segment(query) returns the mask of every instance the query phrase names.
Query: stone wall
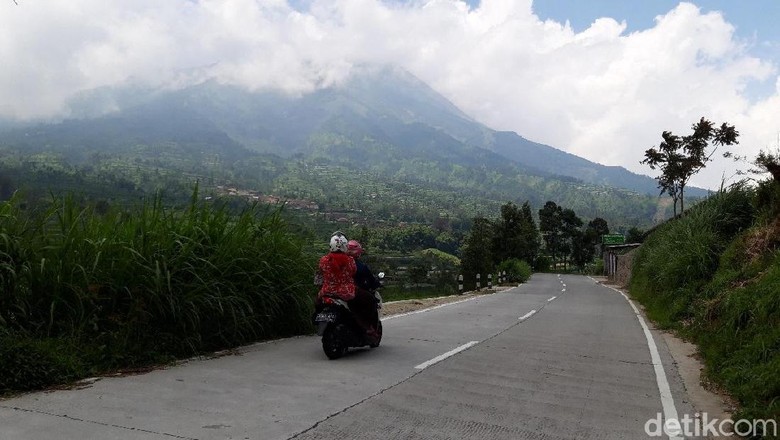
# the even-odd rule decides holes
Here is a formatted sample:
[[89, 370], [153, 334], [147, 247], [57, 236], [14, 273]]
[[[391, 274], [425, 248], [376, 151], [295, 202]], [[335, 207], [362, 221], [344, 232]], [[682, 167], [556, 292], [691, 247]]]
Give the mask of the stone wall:
[[616, 272], [614, 275], [613, 280], [617, 285], [625, 286], [629, 283], [631, 276], [631, 272], [634, 259], [638, 251], [638, 247], [625, 254], [617, 255], [617, 265]]
[[633, 262], [640, 244], [636, 244], [616, 245], [608, 246], [603, 255], [604, 261], [604, 266], [605, 274], [612, 283], [622, 286], [626, 286], [630, 281]]

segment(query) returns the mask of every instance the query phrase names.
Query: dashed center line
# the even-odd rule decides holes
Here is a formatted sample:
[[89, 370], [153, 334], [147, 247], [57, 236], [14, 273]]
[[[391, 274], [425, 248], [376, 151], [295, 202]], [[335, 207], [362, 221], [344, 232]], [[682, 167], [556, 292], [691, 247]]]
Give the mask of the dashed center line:
[[520, 321], [523, 321], [529, 318], [534, 315], [537, 311], [535, 308], [534, 310], [533, 310], [517, 319]]
[[473, 346], [479, 343], [479, 341], [472, 341], [467, 343], [448, 352], [434, 358], [430, 360], [415, 366], [415, 369], [424, 369], [441, 361], [456, 354]]

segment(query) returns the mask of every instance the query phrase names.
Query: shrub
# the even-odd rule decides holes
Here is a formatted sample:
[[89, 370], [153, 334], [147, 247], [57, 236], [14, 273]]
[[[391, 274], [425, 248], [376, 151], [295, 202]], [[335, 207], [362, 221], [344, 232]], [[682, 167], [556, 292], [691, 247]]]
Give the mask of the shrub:
[[599, 258], [600, 259], [597, 259], [593, 265], [588, 267], [588, 269], [587, 273], [591, 275], [599, 276], [604, 275], [605, 271], [604, 264], [604, 260]]
[[500, 263], [497, 271], [502, 272], [506, 271], [508, 281], [523, 283], [527, 281], [532, 274], [532, 270], [530, 266], [527, 262], [512, 257], [511, 259], [505, 260]]
[[755, 204], [756, 208], [759, 212], [762, 219], [766, 221], [769, 221], [780, 216], [780, 181], [774, 180], [767, 180], [759, 184], [756, 191]]
[[538, 272], [549, 272], [551, 269], [551, 262], [549, 257], [545, 256], [540, 256], [536, 258], [534, 270]]
[[55, 384], [67, 382], [85, 375], [85, 368], [75, 354], [72, 344], [67, 341], [51, 339], [36, 339], [15, 335], [0, 336], [0, 372], [0, 395], [13, 391], [23, 391], [39, 389]]

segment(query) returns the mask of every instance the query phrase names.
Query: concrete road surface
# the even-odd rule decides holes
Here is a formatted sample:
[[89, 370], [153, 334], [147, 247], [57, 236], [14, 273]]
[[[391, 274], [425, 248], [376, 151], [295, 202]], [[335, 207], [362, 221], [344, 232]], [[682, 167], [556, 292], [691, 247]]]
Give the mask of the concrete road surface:
[[385, 320], [383, 346], [372, 350], [357, 350], [336, 361], [326, 360], [318, 338], [311, 335], [248, 346], [241, 354], [191, 362], [137, 376], [101, 379], [81, 389], [35, 393], [0, 401], [0, 440], [93, 439], [383, 439], [641, 439], [659, 433], [664, 420], [694, 414], [662, 338], [647, 329], [631, 304], [623, 295], [584, 276], [537, 274], [527, 283], [512, 289]]

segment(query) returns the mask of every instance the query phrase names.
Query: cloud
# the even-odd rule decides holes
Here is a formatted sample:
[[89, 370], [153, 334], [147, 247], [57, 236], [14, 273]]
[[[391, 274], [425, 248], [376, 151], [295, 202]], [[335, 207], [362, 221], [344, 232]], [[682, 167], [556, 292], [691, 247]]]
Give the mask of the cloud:
[[[626, 24], [603, 17], [582, 32], [574, 32], [568, 24], [540, 20], [533, 12], [532, 0], [483, 0], [476, 9], [459, 0], [384, 2], [377, 0], [310, 0], [304, 8], [293, 8], [284, 0], [137, 0], [129, 3], [82, 0], [43, 3], [22, 0], [0, 6], [0, 58], [8, 61], [0, 72], [0, 116], [16, 118], [68, 116], [68, 100], [86, 90], [132, 81], [158, 86], [179, 86], [208, 77], [253, 89], [276, 88], [299, 94], [343, 81], [355, 65], [370, 63], [396, 63], [421, 78], [469, 114], [492, 128], [515, 131], [526, 137], [605, 164], [623, 166], [640, 173], [652, 172], [639, 164], [644, 150], [658, 143], [663, 129], [684, 135], [700, 117], [736, 124], [743, 136], [739, 153], [753, 156], [775, 139], [780, 128], [780, 90], [751, 101], [744, 90], [753, 83], [779, 82], [775, 61], [750, 56], [748, 45], [735, 38], [734, 29], [719, 13], [703, 13], [691, 3], [682, 3], [657, 19], [653, 28], [626, 34]], [[691, 183], [716, 188], [723, 173], [732, 174], [734, 165], [721, 162], [709, 166]]]

